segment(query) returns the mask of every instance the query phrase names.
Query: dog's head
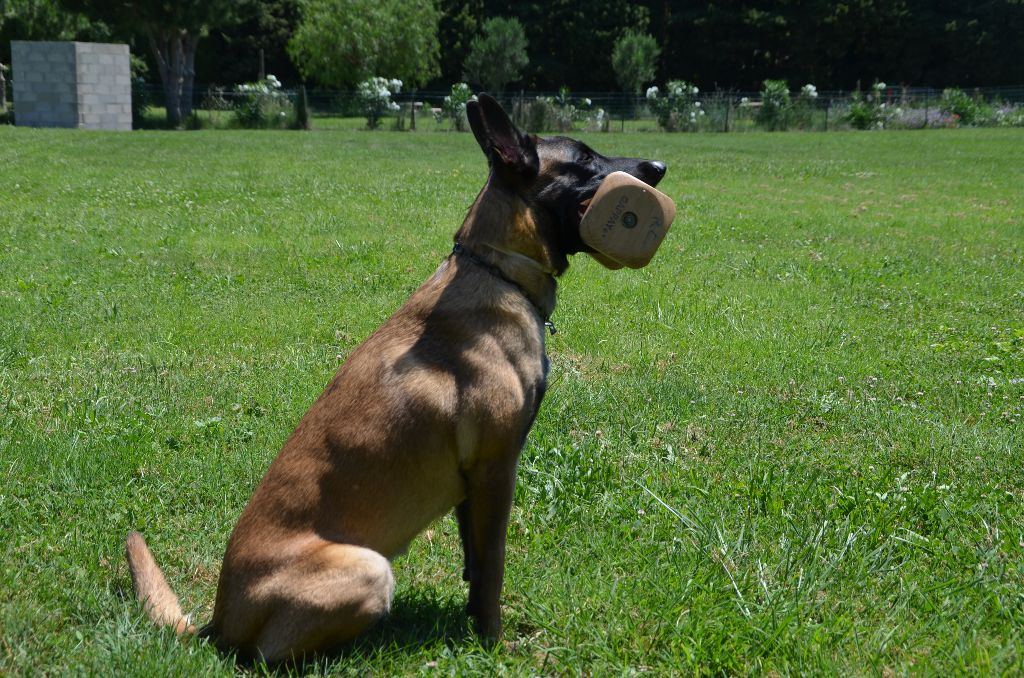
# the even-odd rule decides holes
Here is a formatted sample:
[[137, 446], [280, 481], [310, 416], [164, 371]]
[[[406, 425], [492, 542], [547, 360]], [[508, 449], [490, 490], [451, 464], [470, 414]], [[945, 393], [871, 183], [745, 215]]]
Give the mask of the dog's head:
[[490, 181], [511, 192], [524, 202], [537, 226], [538, 236], [544, 240], [557, 272], [562, 273], [568, 266], [568, 256], [579, 252], [594, 253], [580, 236], [580, 224], [582, 216], [602, 181], [612, 172], [623, 171], [654, 187], [665, 176], [666, 166], [661, 162], [636, 158], [604, 156], [580, 141], [564, 137], [544, 138], [524, 133], [516, 128], [496, 100], [485, 94], [480, 94], [477, 100], [467, 103], [467, 116], [475, 137], [488, 159], [492, 173]]

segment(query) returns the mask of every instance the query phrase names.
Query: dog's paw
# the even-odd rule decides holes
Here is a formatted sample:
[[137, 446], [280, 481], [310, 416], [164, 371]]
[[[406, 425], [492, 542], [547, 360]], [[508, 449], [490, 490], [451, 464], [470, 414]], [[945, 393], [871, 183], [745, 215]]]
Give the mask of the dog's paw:
[[502, 622], [500, 612], [496, 614], [479, 614], [475, 615], [475, 630], [481, 641], [488, 645], [494, 644], [500, 639], [502, 632]]

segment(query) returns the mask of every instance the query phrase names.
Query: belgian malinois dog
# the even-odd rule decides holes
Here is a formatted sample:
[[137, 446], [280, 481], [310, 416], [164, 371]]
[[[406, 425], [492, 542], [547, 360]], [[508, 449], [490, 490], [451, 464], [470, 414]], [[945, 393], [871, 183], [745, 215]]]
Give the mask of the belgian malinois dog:
[[[260, 482], [232, 533], [223, 562], [212, 621], [198, 633], [225, 650], [275, 663], [333, 647], [370, 627], [389, 611], [395, 584], [390, 564], [425, 527], [454, 507], [464, 551], [464, 579], [470, 583], [467, 611], [484, 639], [498, 639], [502, 628], [500, 605], [506, 536], [519, 455], [545, 392], [548, 363], [545, 353], [545, 327], [555, 306], [556, 278], [568, 268], [568, 255], [588, 251], [578, 232], [582, 213], [605, 176], [619, 169], [653, 186], [665, 175], [665, 165], [656, 161], [602, 156], [581, 142], [562, 137], [540, 138], [520, 132], [493, 98], [483, 94], [466, 106], [470, 126], [490, 165], [489, 177], [455, 236], [455, 250], [398, 311], [351, 354], [324, 392], [303, 417]], [[140, 534], [133, 532], [127, 538], [127, 555], [135, 592], [150, 619], [184, 634], [196, 633]]]

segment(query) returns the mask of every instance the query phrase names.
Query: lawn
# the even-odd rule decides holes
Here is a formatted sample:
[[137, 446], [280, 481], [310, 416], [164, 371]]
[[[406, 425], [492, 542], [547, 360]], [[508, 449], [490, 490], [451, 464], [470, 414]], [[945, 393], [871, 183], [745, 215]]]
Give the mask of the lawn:
[[[645, 270], [609, 272], [580, 256], [563, 279], [548, 350], [553, 364], [549, 392], [523, 454], [509, 538], [503, 644], [486, 649], [468, 632], [457, 529], [450, 516], [432, 526], [395, 565], [398, 587], [393, 615], [362, 640], [301, 670], [334, 674], [844, 674], [1014, 674], [1024, 667], [1024, 130], [963, 130], [911, 132], [716, 135], [610, 134], [584, 137], [601, 151], [662, 159], [670, 169], [660, 188], [677, 199], [680, 214], [661, 251]], [[0, 128], [0, 674], [228, 675], [240, 670], [229, 656], [152, 628], [131, 598], [122, 540], [130, 529], [142, 529], [185, 607], [207, 620], [226, 538], [267, 464], [346, 355], [407, 298], [450, 250], [452, 235], [486, 176], [485, 162], [470, 134], [322, 131], [309, 133], [227, 131], [106, 133]]]

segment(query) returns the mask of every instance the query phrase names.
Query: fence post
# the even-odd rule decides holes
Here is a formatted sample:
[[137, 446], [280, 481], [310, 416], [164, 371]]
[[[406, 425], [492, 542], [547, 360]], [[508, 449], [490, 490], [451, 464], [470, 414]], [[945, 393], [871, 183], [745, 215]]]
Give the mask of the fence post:
[[723, 131], [727, 133], [729, 132], [729, 121], [731, 109], [731, 97], [726, 94], [725, 101], [725, 112], [724, 127]]

